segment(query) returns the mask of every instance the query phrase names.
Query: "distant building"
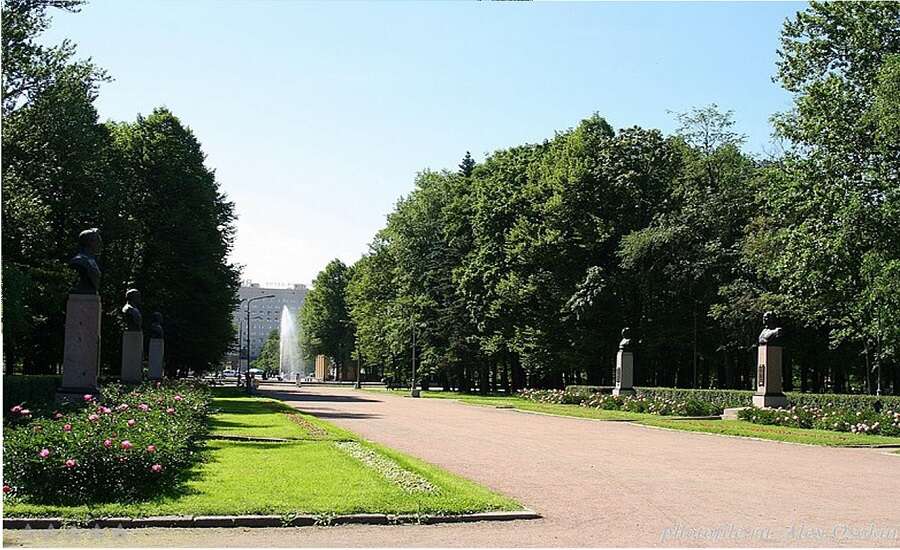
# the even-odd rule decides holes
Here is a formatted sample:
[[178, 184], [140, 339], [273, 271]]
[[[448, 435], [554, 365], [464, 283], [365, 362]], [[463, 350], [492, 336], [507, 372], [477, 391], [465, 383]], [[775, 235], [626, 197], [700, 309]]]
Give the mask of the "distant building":
[[[285, 305], [295, 321], [304, 302], [308, 289], [305, 284], [295, 284], [285, 285], [268, 283], [264, 286], [250, 281], [244, 281], [238, 292], [239, 299], [244, 300], [233, 313], [233, 321], [236, 335], [241, 339], [235, 342], [233, 353], [227, 358], [233, 369], [246, 365], [247, 347], [247, 299], [274, 294], [274, 298], [256, 300], [251, 304], [250, 321], [250, 362], [257, 358], [266, 339], [271, 332], [280, 328], [282, 310]], [[239, 362], [238, 350], [243, 361]]]

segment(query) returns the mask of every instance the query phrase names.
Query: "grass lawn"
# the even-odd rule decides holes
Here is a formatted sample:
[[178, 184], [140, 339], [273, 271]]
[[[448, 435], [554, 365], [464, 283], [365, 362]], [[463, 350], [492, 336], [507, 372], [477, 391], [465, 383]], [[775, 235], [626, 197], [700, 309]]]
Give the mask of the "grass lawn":
[[[217, 434], [298, 439], [287, 443], [249, 442], [215, 440], [208, 442], [205, 460], [191, 471], [179, 491], [149, 501], [125, 504], [115, 503], [86, 506], [55, 506], [7, 500], [4, 504], [4, 516], [56, 516], [77, 519], [96, 517], [136, 517], [162, 515], [215, 515], [270, 514], [289, 516], [304, 513], [323, 515], [364, 512], [406, 514], [448, 514], [492, 510], [517, 510], [520, 505], [483, 487], [401, 453], [363, 441], [351, 433], [297, 411], [280, 402], [271, 399], [239, 397], [237, 393], [219, 389], [213, 406], [221, 410], [212, 419], [212, 432]], [[406, 486], [396, 481], [398, 473], [408, 479], [418, 480], [426, 488]], [[376, 458], [367, 462], [342, 449], [349, 444], [358, 452]]]
[[755, 424], [750, 422], [738, 420], [673, 420], [658, 416], [653, 419], [641, 421], [642, 424], [673, 429], [728, 435], [760, 438], [787, 442], [829, 446], [891, 444], [900, 444], [900, 438], [822, 430], [806, 429], [769, 425]]
[[[679, 430], [758, 438], [795, 443], [831, 446], [891, 444], [900, 444], [900, 438], [822, 430], [805, 429], [759, 424], [737, 420], [682, 420], [658, 415], [620, 411], [610, 411], [573, 405], [539, 403], [512, 396], [490, 396], [424, 391], [421, 395], [427, 398], [455, 399], [472, 405], [511, 407], [521, 410], [600, 420], [636, 421], [642, 424]], [[389, 394], [408, 395], [408, 390], [390, 390]], [[364, 391], [385, 392], [389, 390], [374, 389]]]
[[216, 411], [210, 420], [211, 435], [243, 436], [307, 440], [318, 440], [325, 439], [336, 440], [355, 439], [354, 434], [311, 416], [301, 414], [297, 410], [278, 400], [246, 396], [243, 391], [236, 388], [214, 388], [215, 397], [213, 407]]

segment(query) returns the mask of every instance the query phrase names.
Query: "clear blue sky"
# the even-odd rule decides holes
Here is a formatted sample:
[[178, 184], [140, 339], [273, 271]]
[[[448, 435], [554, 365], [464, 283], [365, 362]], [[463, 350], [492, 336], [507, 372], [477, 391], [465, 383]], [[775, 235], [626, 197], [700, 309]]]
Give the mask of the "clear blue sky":
[[351, 263], [358, 259], [398, 198], [411, 190], [416, 171], [455, 167], [467, 149], [479, 160], [494, 149], [541, 140], [597, 111], [616, 128], [638, 125], [670, 132], [676, 127], [670, 112], [713, 103], [735, 112], [738, 130], [748, 135], [747, 150], [759, 154], [768, 148], [771, 114], [789, 108], [790, 98], [773, 80], [780, 28], [785, 18], [804, 8], [804, 3], [566, 3], [359, 2], [95, 0], [75, 15], [55, 11], [53, 27], [45, 36], [50, 43], [71, 37], [81, 57], [91, 57], [116, 80], [102, 87], [97, 105], [102, 119], [129, 120], [166, 105], [195, 131], [225, 192], [238, 205], [238, 235], [233, 259], [245, 266], [245, 276], [260, 282], [308, 282], [334, 256]]

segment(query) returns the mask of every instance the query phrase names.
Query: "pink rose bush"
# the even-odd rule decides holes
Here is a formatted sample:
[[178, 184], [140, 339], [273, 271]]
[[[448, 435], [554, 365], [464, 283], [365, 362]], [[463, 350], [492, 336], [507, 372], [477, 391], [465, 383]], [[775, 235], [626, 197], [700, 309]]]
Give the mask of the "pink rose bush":
[[112, 385], [103, 387], [99, 395], [84, 396], [55, 410], [47, 402], [47, 408], [31, 404], [37, 409], [36, 418], [24, 418], [21, 411], [29, 411], [23, 403], [10, 407], [4, 418], [3, 484], [11, 488], [5, 497], [27, 502], [57, 504], [83, 504], [117, 501], [131, 501], [150, 498], [177, 485], [182, 474], [200, 459], [203, 439], [208, 427], [210, 392], [206, 386], [194, 382], [168, 381], [159, 384], [149, 383], [134, 387]]
[[900, 406], [896, 410], [884, 407], [879, 412], [872, 409], [854, 410], [827, 404], [823, 406], [807, 405], [794, 406], [784, 409], [762, 409], [754, 407], [742, 410], [739, 414], [739, 418], [755, 423], [800, 428], [829, 430], [873, 435], [892, 436], [900, 436]]

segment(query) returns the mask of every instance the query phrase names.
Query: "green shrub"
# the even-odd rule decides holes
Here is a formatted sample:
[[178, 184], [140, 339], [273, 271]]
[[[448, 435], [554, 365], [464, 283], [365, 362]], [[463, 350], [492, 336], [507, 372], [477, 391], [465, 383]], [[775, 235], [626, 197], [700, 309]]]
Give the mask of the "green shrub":
[[156, 382], [135, 387], [107, 386], [103, 388], [101, 402], [93, 396], [86, 396], [81, 406], [60, 410], [49, 418], [32, 420], [13, 406], [9, 416], [20, 415], [18, 420], [11, 418], [4, 427], [3, 484], [9, 486], [14, 497], [36, 502], [63, 504], [83, 504], [93, 502], [130, 501], [155, 495], [177, 485], [179, 478], [199, 457], [198, 438], [206, 432], [211, 393], [204, 386], [185, 382]]
[[811, 429], [827, 430], [889, 436], [900, 436], [900, 409], [886, 408], [878, 412], [872, 409], [855, 410], [841, 406], [834, 406], [822, 408], [814, 405], [800, 405], [785, 409], [766, 409], [750, 407], [739, 412], [739, 418], [753, 423]]
[[621, 410], [630, 412], [662, 415], [669, 416], [673, 415], [682, 416], [709, 416], [719, 414], [718, 409], [715, 405], [693, 398], [682, 399], [678, 398], [667, 398], [643, 395], [625, 396], [615, 396], [607, 394], [596, 393], [581, 404], [581, 406], [598, 408], [606, 410]]

